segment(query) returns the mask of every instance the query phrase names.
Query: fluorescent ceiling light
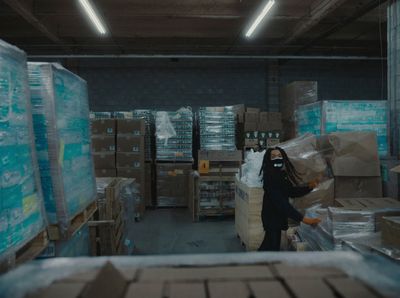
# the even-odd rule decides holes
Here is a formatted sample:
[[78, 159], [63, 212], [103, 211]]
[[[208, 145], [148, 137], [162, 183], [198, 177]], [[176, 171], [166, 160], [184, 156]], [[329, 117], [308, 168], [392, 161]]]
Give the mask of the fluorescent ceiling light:
[[270, 10], [274, 4], [275, 2], [275, 0], [269, 0], [268, 2], [263, 9], [249, 29], [246, 34], [246, 37], [251, 37], [251, 36], [257, 27], [262, 21], [266, 15]]
[[92, 22], [96, 27], [100, 34], [106, 34], [106, 30], [104, 26], [95, 12], [92, 6], [89, 2], [88, 0], [79, 0], [79, 1], [81, 5], [82, 6]]

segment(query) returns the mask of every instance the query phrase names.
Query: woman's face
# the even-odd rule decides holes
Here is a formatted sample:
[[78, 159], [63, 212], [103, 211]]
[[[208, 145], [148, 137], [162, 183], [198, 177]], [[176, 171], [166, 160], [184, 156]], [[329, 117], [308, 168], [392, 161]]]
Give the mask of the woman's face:
[[271, 160], [280, 159], [282, 159], [283, 158], [281, 153], [280, 151], [275, 149], [276, 150], [272, 150], [271, 153]]

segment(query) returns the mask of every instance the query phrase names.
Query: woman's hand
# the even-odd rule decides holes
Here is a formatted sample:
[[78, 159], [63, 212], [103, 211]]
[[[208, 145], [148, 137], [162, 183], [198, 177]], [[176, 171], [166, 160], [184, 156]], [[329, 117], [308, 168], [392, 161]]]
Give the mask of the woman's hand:
[[312, 218], [304, 217], [303, 219], [303, 223], [309, 225], [313, 226], [314, 227], [318, 225], [321, 221], [321, 219], [317, 218]]

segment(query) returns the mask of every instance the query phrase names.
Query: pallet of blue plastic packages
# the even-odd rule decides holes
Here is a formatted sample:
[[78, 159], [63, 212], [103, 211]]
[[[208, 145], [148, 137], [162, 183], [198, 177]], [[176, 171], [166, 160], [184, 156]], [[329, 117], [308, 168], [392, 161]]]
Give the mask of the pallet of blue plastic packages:
[[388, 115], [388, 106], [386, 100], [370, 101], [342, 100], [330, 100], [299, 106], [295, 113], [296, 125], [296, 132], [298, 136], [308, 133], [311, 133], [316, 135], [327, 134], [334, 132], [365, 131], [372, 131], [376, 132], [378, 145], [379, 157], [385, 157], [389, 154]]
[[26, 60], [26, 56], [23, 51], [0, 40], [0, 267], [6, 270], [18, 261], [15, 256], [22, 247], [25, 252], [30, 250], [29, 244], [41, 235], [44, 242], [46, 223], [43, 205], [43, 198], [40, 186], [40, 180], [36, 157], [31, 117], [31, 106], [29, 98], [28, 76]]
[[81, 214], [82, 224], [86, 219], [87, 214], [85, 210], [95, 202], [96, 192], [91, 146], [87, 86], [84, 80], [57, 64], [43, 63], [28, 63], [29, 78], [36, 146], [38, 157], [45, 207], [50, 226], [57, 225], [59, 232], [56, 238], [68, 238], [71, 233], [71, 220]]

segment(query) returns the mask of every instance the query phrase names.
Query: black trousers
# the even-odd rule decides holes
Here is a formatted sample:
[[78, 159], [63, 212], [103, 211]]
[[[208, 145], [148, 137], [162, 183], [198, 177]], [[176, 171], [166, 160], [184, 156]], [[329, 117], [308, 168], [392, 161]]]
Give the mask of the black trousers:
[[265, 230], [265, 236], [263, 241], [261, 245], [258, 250], [259, 251], [280, 251], [281, 241], [281, 229], [277, 229], [269, 228]]

